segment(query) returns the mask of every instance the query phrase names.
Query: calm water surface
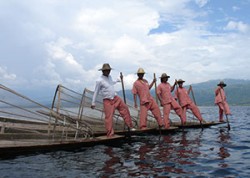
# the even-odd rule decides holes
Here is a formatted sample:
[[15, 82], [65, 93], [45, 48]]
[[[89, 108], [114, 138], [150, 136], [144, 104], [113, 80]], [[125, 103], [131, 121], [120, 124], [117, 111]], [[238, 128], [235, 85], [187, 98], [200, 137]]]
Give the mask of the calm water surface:
[[[38, 153], [31, 155], [20, 156], [13, 158], [0, 160], [0, 177], [33, 177], [37, 178], [42, 177], [135, 177], [249, 177], [250, 173], [250, 107], [236, 107], [231, 107], [233, 115], [229, 117], [231, 128], [229, 132], [226, 124], [215, 126], [203, 130], [199, 129], [188, 129], [173, 134], [158, 136], [160, 135], [149, 135], [133, 137], [130, 142], [122, 141], [113, 146], [103, 145], [98, 145], [94, 147], [68, 151], [61, 151], [45, 153]], [[218, 112], [216, 107], [201, 107], [204, 118], [208, 120], [217, 120]]]

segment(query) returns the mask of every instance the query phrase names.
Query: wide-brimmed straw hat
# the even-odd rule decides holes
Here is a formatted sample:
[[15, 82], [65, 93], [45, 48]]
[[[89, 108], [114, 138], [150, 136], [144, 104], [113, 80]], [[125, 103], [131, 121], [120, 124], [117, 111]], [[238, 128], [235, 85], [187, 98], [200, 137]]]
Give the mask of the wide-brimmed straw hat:
[[137, 72], [137, 74], [145, 74], [145, 72], [143, 68], [139, 68]]
[[99, 71], [110, 70], [112, 69], [108, 63], [104, 63], [101, 69], [99, 69]]
[[161, 77], [159, 78], [169, 78], [171, 77], [166, 74], [167, 73], [162, 73]]
[[184, 83], [185, 81], [181, 79], [180, 79], [176, 82], [179, 83]]
[[227, 85], [222, 81], [221, 80], [219, 84], [217, 84], [217, 86], [221, 86], [225, 87]]

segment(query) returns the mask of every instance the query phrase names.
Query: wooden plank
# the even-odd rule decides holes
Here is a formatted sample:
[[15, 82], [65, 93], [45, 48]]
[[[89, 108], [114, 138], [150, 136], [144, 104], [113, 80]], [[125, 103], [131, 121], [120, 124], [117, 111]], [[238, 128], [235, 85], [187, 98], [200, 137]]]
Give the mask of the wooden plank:
[[[158, 127], [155, 127], [151, 128], [147, 128], [142, 130], [138, 129], [134, 130], [127, 131], [129, 130], [124, 130], [118, 129], [120, 130], [115, 130], [115, 134], [127, 136], [139, 135], [152, 134], [160, 134], [159, 128]], [[171, 127], [167, 129], [163, 128], [161, 129], [161, 133], [165, 134], [170, 133], [172, 133], [178, 130], [180, 128], [172, 126]], [[105, 134], [105, 132], [99, 132], [99, 134], [97, 132], [95, 133], [96, 135]]]
[[[21, 130], [28, 132], [26, 131], [35, 132], [40, 131], [47, 132], [48, 130], [52, 131], [53, 129], [53, 127], [48, 125], [49, 124], [44, 124], [24, 123], [20, 123], [14, 122], [16, 123], [6, 122], [0, 122], [0, 127], [5, 129], [1, 129], [1, 133], [2, 133], [6, 132], [3, 130], [8, 130], [9, 128], [13, 133], [15, 129], [16, 130], [23, 131]], [[57, 125], [56, 128], [56, 132], [68, 131], [75, 132], [75, 129], [65, 126], [65, 127], [61, 125]]]
[[119, 135], [115, 135], [111, 137], [103, 136], [101, 136], [92, 138], [84, 139], [69, 139], [65, 140], [57, 139], [56, 140], [50, 139], [38, 139], [40, 140], [34, 139], [26, 139], [8, 140], [1, 140], [0, 143], [0, 148], [5, 148], [16, 147], [20, 148], [21, 147], [25, 147], [44, 146], [55, 145], [66, 144], [77, 143], [81, 143], [96, 142], [96, 143], [104, 141], [113, 140], [124, 138], [124, 136]]
[[114, 134], [116, 135], [111, 136], [113, 137], [108, 137], [105, 135], [106, 136], [101, 136], [95, 137], [95, 139], [100, 140], [111, 140], [124, 138], [124, 136], [118, 135]]
[[203, 128], [201, 127], [206, 128], [212, 126], [227, 123], [225, 122], [220, 122], [210, 121], [212, 122], [203, 123], [202, 125], [198, 122], [186, 122], [185, 125], [183, 125], [179, 122], [175, 122], [171, 123], [171, 125], [176, 127], [183, 128]]
[[36, 147], [42, 148], [43, 147], [47, 148], [50, 147], [56, 147], [54, 146], [62, 147], [66, 145], [68, 146], [72, 145], [76, 145], [78, 144], [82, 146], [93, 145], [95, 144], [108, 142], [116, 140], [122, 139], [125, 137], [120, 135], [116, 135], [112, 137], [102, 136], [93, 138], [83, 139], [78, 139], [76, 140], [72, 139], [66, 140], [62, 140], [42, 139], [38, 140], [36, 139], [32, 139], [12, 140], [1, 140], [0, 143], [0, 152], [5, 151], [12, 148], [16, 148], [18, 152], [18, 149], [23, 149], [27, 148], [28, 149], [32, 149]]
[[18, 123], [5, 122], [0, 122], [0, 127], [4, 126], [6, 128], [11, 128], [26, 129], [41, 130], [48, 130], [48, 123], [47, 125], [35, 124]]
[[75, 138], [75, 132], [69, 133], [63, 133], [63, 134], [59, 132], [59, 133], [52, 134], [44, 133], [8, 133], [0, 134], [0, 143], [3, 140], [14, 140], [31, 139], [36, 139], [38, 142], [41, 139], [66, 139], [66, 137], [70, 139], [71, 138]]
[[161, 129], [160, 131], [158, 127], [156, 130], [157, 132], [155, 133], [161, 134], [165, 134], [172, 133], [179, 130], [179, 127], [170, 126], [170, 127], [166, 129], [167, 128], [161, 128]]
[[138, 129], [134, 130], [133, 132], [131, 129], [129, 133], [128, 130], [121, 130], [115, 131], [116, 134], [123, 135], [140, 135], [148, 133], [152, 133], [155, 132], [156, 129], [154, 128], [147, 128], [142, 130]]
[[25, 120], [12, 118], [2, 117], [0, 115], [0, 122], [7, 122], [16, 123], [20, 123], [35, 124], [39, 124], [44, 125], [42, 124], [47, 124], [49, 123], [40, 121], [32, 120]]

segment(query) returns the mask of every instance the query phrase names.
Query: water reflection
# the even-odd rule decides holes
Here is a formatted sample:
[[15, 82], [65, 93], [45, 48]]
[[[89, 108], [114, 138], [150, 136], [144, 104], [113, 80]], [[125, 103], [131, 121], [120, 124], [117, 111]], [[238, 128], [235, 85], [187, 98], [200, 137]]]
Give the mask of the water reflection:
[[160, 165], [157, 170], [157, 172], [167, 174], [172, 173], [179, 174], [183, 173], [182, 174], [190, 173], [183, 169], [181, 165], [189, 164], [189, 162], [186, 162], [182, 160], [183, 157], [187, 157], [185, 155], [185, 149], [186, 149], [184, 145], [188, 146], [187, 145], [188, 143], [186, 139], [186, 133], [183, 133], [180, 140], [174, 140], [174, 136], [170, 135], [163, 136], [163, 143], [159, 145], [159, 150], [158, 155], [156, 155], [154, 159], [160, 161]]
[[162, 176], [177, 175], [181, 174], [185, 175], [190, 174], [190, 175], [194, 174], [192, 167], [196, 164], [192, 159], [199, 157], [201, 153], [199, 149], [200, 143], [200, 133], [192, 134], [185, 132], [175, 135], [166, 135], [161, 137], [161, 142], [159, 142], [155, 139], [154, 141], [150, 139], [141, 143], [138, 149], [138, 156], [135, 160], [135, 165], [139, 171], [141, 176]]
[[219, 134], [218, 138], [221, 146], [220, 145], [219, 151], [218, 153], [219, 157], [222, 161], [219, 165], [221, 168], [226, 168], [230, 166], [225, 162], [224, 161], [226, 158], [230, 157], [230, 154], [226, 146], [224, 145], [228, 144], [228, 142], [230, 138], [229, 132], [222, 129], [219, 130]]
[[115, 165], [119, 163], [120, 165], [120, 157], [116, 156], [115, 155], [112, 147], [107, 147], [106, 149], [105, 147], [104, 153], [108, 155], [109, 157], [110, 158], [106, 161], [105, 162], [103, 169], [102, 169], [103, 171], [108, 173], [111, 174], [115, 173]]
[[[191, 135], [194, 136], [187, 139], [186, 133], [183, 133], [181, 137], [181, 139], [180, 144], [183, 149], [179, 150], [178, 157], [179, 155], [180, 160], [180, 164], [194, 164], [191, 160], [190, 158], [192, 158], [196, 157], [200, 155], [199, 148], [200, 142], [199, 135], [196, 135], [196, 137], [194, 137], [195, 134]], [[190, 134], [189, 136], [191, 136]]]
[[121, 162], [121, 157], [117, 154], [117, 150], [115, 151], [113, 147], [106, 147], [104, 150], [104, 154], [108, 155], [107, 156], [107, 160], [105, 161], [104, 162], [103, 168], [100, 170], [97, 171], [102, 173], [101, 174], [100, 177], [111, 177], [111, 175], [117, 175], [117, 166], [118, 168], [120, 167], [122, 163]]

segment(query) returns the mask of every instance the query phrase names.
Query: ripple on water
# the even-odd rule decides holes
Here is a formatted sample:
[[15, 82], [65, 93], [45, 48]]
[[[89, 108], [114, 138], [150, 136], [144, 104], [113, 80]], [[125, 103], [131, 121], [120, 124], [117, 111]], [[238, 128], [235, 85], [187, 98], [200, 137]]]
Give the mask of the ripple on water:
[[216, 169], [212, 171], [211, 172], [210, 174], [215, 176], [216, 177], [223, 177], [232, 176], [236, 176], [238, 175], [238, 171], [236, 169], [232, 168], [219, 168], [221, 169]]

